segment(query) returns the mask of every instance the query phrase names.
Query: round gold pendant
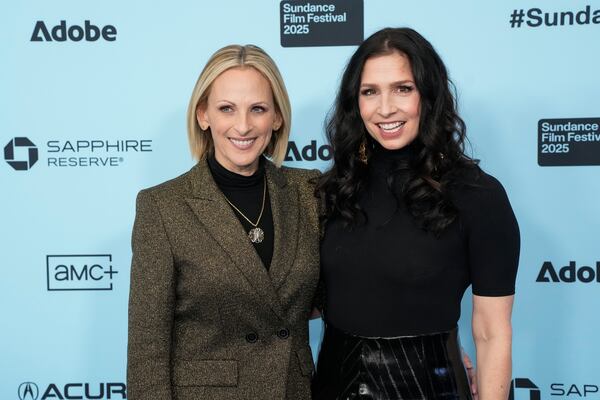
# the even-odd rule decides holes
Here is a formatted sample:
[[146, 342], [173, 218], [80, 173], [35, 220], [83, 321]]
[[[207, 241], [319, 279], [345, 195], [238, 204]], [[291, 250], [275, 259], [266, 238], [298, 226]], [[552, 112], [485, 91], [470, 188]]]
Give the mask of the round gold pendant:
[[252, 229], [248, 232], [248, 236], [252, 243], [261, 243], [264, 239], [264, 231], [260, 228], [257, 227]]

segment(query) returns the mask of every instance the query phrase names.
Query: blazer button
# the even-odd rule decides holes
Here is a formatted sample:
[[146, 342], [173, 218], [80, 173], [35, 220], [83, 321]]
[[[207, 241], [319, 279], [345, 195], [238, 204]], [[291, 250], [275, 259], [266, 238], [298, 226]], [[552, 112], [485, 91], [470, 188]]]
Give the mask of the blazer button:
[[247, 334], [245, 338], [248, 343], [253, 343], [257, 342], [258, 338], [258, 336], [255, 332], [251, 332]]
[[277, 336], [281, 339], [287, 339], [289, 336], [289, 330], [286, 328], [282, 328], [277, 332]]

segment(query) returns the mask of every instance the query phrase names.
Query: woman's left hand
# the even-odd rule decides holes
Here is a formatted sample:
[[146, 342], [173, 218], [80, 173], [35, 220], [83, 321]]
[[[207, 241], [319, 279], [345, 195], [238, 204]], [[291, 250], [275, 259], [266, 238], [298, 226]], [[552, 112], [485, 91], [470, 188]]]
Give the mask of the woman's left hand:
[[472, 361], [466, 352], [462, 348], [461, 350], [463, 358], [463, 363], [466, 368], [473, 400], [478, 400], [477, 385], [477, 379], [476, 370], [473, 365]]

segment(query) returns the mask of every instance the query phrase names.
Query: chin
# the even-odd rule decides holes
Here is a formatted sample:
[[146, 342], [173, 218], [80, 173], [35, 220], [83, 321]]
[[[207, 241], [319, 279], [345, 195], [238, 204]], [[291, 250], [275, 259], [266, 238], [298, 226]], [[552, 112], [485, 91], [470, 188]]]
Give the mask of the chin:
[[241, 168], [245, 168], [249, 167], [253, 164], [259, 159], [260, 155], [253, 155], [251, 156], [247, 156], [232, 160], [232, 161], [236, 167]]
[[407, 146], [408, 144], [403, 141], [401, 142], [397, 141], [383, 140], [383, 139], [378, 141], [379, 144], [384, 148], [388, 150], [398, 150]]

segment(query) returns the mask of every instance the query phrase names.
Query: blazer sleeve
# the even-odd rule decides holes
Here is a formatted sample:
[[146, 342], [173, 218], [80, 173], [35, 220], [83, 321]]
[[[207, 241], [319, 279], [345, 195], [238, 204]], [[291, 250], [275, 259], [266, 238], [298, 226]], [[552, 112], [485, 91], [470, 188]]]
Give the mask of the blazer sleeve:
[[[308, 186], [308, 190], [307, 190], [314, 202], [316, 212], [315, 213], [316, 218], [313, 223], [317, 226], [317, 233], [319, 236], [319, 241], [322, 237], [322, 228], [320, 218], [319, 218], [322, 213], [322, 202], [316, 197], [315, 188], [322, 174], [320, 170], [314, 169], [309, 171]], [[326, 289], [322, 274], [320, 273], [318, 284], [312, 302], [312, 310], [317, 309], [321, 314], [322, 317], [325, 311], [326, 293]], [[318, 271], [322, 271], [320, 267]]]
[[151, 192], [142, 191], [137, 195], [136, 214], [132, 237], [132, 250], [133, 254], [131, 269], [128, 320], [127, 384], [129, 400], [172, 400], [171, 367], [171, 339], [175, 302], [175, 281], [173, 256], [159, 208]]

